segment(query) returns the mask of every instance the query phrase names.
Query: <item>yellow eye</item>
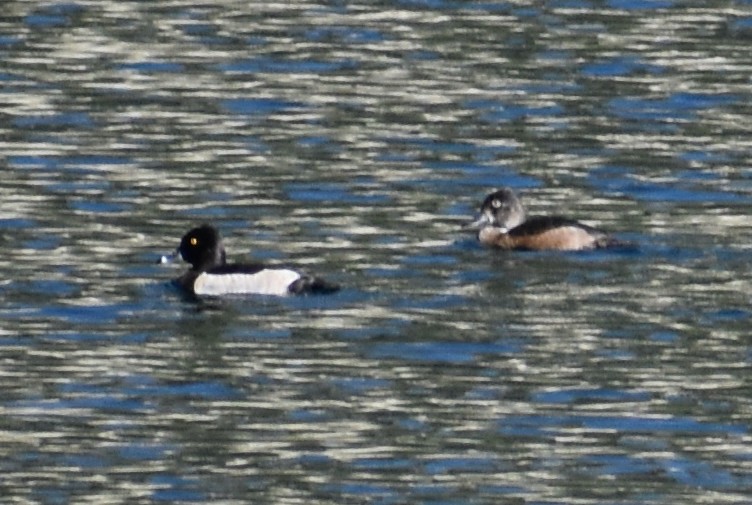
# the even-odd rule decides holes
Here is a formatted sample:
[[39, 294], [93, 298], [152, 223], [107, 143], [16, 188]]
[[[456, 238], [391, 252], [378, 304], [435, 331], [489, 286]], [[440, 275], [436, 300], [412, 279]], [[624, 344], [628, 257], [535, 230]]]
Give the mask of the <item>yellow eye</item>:
[[198, 239], [195, 237], [191, 237], [190, 239], [190, 243], [192, 246], [196, 246], [198, 243]]

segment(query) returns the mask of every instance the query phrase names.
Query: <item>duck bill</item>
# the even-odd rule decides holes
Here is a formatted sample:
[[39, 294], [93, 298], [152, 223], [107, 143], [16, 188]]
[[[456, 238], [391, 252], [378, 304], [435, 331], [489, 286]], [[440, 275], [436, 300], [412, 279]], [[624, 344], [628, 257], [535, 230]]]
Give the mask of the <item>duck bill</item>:
[[157, 262], [159, 264], [169, 264], [174, 262], [178, 259], [180, 258], [180, 253], [178, 249], [177, 249], [168, 255], [162, 255]]
[[485, 227], [493, 224], [489, 217], [486, 213], [483, 213], [474, 221], [466, 224], [462, 226], [462, 229], [470, 231], [479, 230]]

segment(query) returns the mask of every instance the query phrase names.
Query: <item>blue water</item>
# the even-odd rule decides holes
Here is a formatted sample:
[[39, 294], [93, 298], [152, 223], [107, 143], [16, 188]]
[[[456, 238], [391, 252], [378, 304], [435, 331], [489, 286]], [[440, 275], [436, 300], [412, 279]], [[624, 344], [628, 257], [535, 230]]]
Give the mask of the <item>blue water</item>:
[[[505, 2], [411, 1], [315, 4], [15, 2], [6, 6], [5, 31], [0, 37], [4, 110], [0, 229], [1, 494], [8, 503], [547, 503], [747, 503], [750, 492], [749, 304], [751, 177], [747, 126], [749, 21], [740, 3], [722, 2], [709, 9], [682, 2], [616, 1], [603, 4], [565, 0], [532, 7]], [[172, 282], [186, 266], [156, 264], [189, 227], [210, 221], [222, 230], [230, 258], [296, 266], [344, 285], [341, 293], [325, 297], [196, 299], [182, 294]], [[563, 214], [611, 231], [636, 247], [587, 253], [505, 253], [484, 248], [459, 228], [473, 217], [485, 194], [500, 186], [513, 187], [533, 214]]]

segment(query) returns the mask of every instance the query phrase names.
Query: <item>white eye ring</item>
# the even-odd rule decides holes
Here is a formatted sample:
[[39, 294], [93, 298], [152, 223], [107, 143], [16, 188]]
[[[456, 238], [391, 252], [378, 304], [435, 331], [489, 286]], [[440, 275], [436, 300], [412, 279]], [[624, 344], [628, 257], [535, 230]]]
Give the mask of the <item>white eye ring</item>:
[[501, 207], [502, 206], [502, 202], [498, 199], [494, 199], [491, 203], [493, 208], [497, 209]]

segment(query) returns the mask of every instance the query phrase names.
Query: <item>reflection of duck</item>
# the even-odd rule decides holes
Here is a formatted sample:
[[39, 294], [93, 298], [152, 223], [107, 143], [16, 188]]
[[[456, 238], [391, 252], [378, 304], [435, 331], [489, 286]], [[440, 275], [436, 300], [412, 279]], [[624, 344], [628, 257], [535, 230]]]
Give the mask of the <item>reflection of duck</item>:
[[180, 277], [176, 283], [191, 293], [199, 295], [254, 294], [281, 295], [311, 293], [329, 293], [337, 291], [340, 287], [322, 279], [305, 275], [294, 270], [283, 268], [268, 268], [261, 264], [227, 264], [225, 251], [220, 234], [213, 226], [205, 224], [187, 232], [182, 238], [180, 245], [171, 257], [162, 257], [163, 263], [178, 255], [193, 267]]
[[586, 250], [624, 245], [604, 232], [571, 219], [558, 216], [537, 216], [526, 218], [525, 210], [519, 199], [510, 188], [503, 188], [487, 196], [481, 205], [479, 218], [465, 227], [469, 229], [477, 229], [480, 242], [506, 250]]

